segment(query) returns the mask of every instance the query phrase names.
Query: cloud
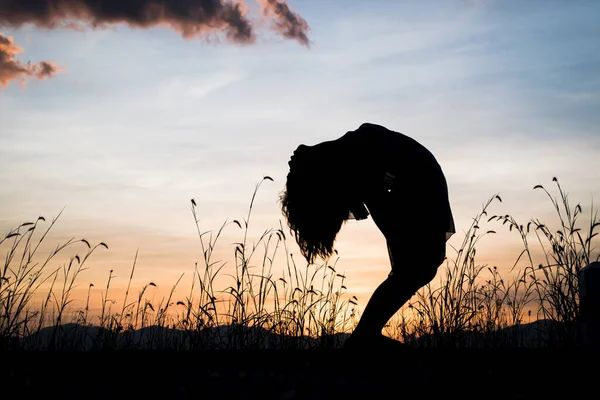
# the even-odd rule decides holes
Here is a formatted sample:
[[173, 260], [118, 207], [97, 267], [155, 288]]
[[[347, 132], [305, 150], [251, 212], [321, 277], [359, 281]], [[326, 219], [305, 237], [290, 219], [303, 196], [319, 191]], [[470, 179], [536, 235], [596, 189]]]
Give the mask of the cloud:
[[62, 29], [69, 30], [77, 31], [81, 32], [85, 31], [85, 25], [84, 25], [80, 23], [72, 22], [65, 22], [62, 27]]
[[52, 77], [59, 69], [53, 62], [43, 61], [37, 64], [28, 63], [24, 64], [14, 58], [14, 56], [23, 50], [14, 44], [12, 37], [7, 37], [0, 33], [0, 87], [6, 87], [8, 83], [14, 80], [20, 80], [24, 83], [27, 78], [33, 77], [37, 79], [43, 79]]
[[254, 42], [254, 34], [250, 21], [246, 18], [243, 3], [224, 2], [220, 0], [142, 0], [134, 1], [112, 0], [99, 1], [91, 0], [41, 0], [33, 2], [18, 0], [0, 0], [0, 25], [18, 28], [25, 24], [32, 24], [40, 28], [54, 29], [63, 27], [65, 23], [69, 24], [77, 22], [84, 23], [93, 28], [103, 28], [109, 25], [126, 24], [134, 28], [148, 28], [156, 26], [169, 26], [186, 38], [191, 38], [214, 31], [224, 32], [231, 41], [242, 43]]
[[[33, 1], [11, 0], [0, 0], [0, 26], [18, 28], [26, 24], [32, 24], [40, 28], [54, 29], [68, 27], [72, 29], [81, 27], [81, 23], [94, 28], [103, 28], [110, 25], [126, 24], [133, 28], [148, 28], [158, 26], [168, 26], [179, 33], [185, 38], [193, 38], [214, 33], [225, 33], [226, 38], [230, 41], [241, 44], [253, 43], [256, 39], [252, 23], [242, 0], [233, 1], [219, 0], [138, 0], [134, 1], [112, 0], [43, 0]], [[308, 44], [307, 30], [309, 26], [302, 17], [291, 11], [284, 0], [268, 0], [263, 2], [264, 11], [266, 15], [274, 18], [274, 30], [289, 39], [297, 40], [304, 45]]]
[[[127, 0], [39, 0], [33, 1], [11, 0], [0, 0], [0, 27], [19, 28], [29, 23], [39, 28], [54, 29], [83, 30], [87, 27], [99, 29], [118, 24], [125, 24], [132, 28], [149, 28], [159, 26], [168, 26], [186, 39], [201, 37], [208, 38], [213, 34], [223, 33], [228, 41], [239, 44], [250, 44], [255, 42], [256, 38], [253, 25], [248, 16], [248, 12], [242, 0]], [[287, 39], [296, 40], [304, 46], [310, 45], [307, 33], [309, 29], [307, 22], [298, 14], [291, 11], [285, 0], [259, 0], [265, 16], [272, 19], [272, 29]], [[12, 80], [35, 75], [39, 79], [51, 77], [58, 70], [54, 64], [45, 62], [35, 65], [24, 65], [14, 60], [13, 56], [22, 50], [7, 40], [3, 43], [0, 85], [5, 86]]]
[[260, 3], [263, 8], [263, 12], [266, 17], [274, 17], [273, 26], [273, 30], [288, 39], [293, 39], [298, 41], [305, 46], [309, 46], [310, 42], [307, 34], [309, 27], [305, 19], [304, 19], [298, 14], [291, 11], [285, 0], [262, 0]]
[[205, 74], [180, 77], [177, 77], [162, 85], [159, 98], [163, 99], [173, 97], [172, 102], [175, 97], [181, 99], [183, 94], [195, 98], [200, 98], [244, 79], [246, 76], [245, 74], [237, 71], [221, 71], [211, 74]]

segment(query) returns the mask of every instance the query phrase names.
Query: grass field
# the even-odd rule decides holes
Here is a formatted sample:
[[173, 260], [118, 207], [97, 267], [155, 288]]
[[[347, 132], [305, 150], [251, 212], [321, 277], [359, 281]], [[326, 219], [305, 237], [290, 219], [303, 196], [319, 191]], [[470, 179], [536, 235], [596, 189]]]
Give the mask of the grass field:
[[[245, 220], [227, 222], [216, 232], [200, 230], [195, 203], [191, 205], [203, 257], [202, 263], [196, 266], [194, 278], [186, 298], [174, 299], [172, 294], [154, 303], [144, 296], [151, 282], [134, 292], [131, 283], [136, 267], [134, 262], [123, 302], [119, 306], [109, 302], [111, 274], [102, 295], [102, 310], [93, 316], [89, 309], [89, 290], [86, 306], [74, 312], [69, 308], [74, 299], [72, 292], [89, 258], [100, 248], [109, 248], [104, 242], [92, 244], [84, 239], [58, 244], [48, 257], [40, 260], [36, 253], [59, 217], [47, 223], [44, 217], [22, 224], [0, 239], [0, 247], [6, 255], [0, 273], [0, 344], [4, 350], [21, 351], [137, 350], [190, 351], [275, 349], [284, 350], [337, 349], [352, 330], [361, 312], [355, 298], [346, 296], [345, 276], [336, 272], [336, 264], [298, 265], [289, 253], [284, 227], [265, 231], [260, 237], [251, 239], [248, 234], [255, 194], [266, 177], [257, 184]], [[567, 195], [555, 177], [557, 197], [539, 184], [534, 190], [544, 190], [556, 211], [558, 230], [551, 230], [541, 221], [534, 219], [521, 223], [509, 215], [488, 215], [489, 204], [502, 199], [496, 194], [488, 200], [465, 232], [462, 244], [445, 260], [442, 282], [433, 282], [421, 289], [394, 318], [385, 333], [413, 349], [489, 348], [576, 348], [582, 346], [578, 272], [597, 258], [594, 243], [600, 223], [593, 207], [586, 214], [580, 205], [571, 206]], [[517, 261], [527, 266], [514, 271], [510, 279], [502, 277], [497, 269], [477, 264], [476, 249], [479, 240], [494, 231], [482, 232], [479, 226], [483, 221], [495, 221], [521, 237], [523, 249]], [[235, 245], [234, 273], [231, 286], [222, 288], [213, 287], [223, 265], [212, 258], [223, 229], [228, 224], [237, 224], [243, 236]], [[83, 242], [87, 245], [87, 254], [72, 256], [68, 265], [52, 265], [56, 256], [68, 251], [73, 244]], [[285, 256], [285, 265], [277, 267], [284, 272], [276, 276], [273, 259], [282, 251]], [[536, 263], [533, 253], [533, 246], [543, 250], [543, 259]], [[33, 299], [38, 299], [39, 308], [32, 309]]]

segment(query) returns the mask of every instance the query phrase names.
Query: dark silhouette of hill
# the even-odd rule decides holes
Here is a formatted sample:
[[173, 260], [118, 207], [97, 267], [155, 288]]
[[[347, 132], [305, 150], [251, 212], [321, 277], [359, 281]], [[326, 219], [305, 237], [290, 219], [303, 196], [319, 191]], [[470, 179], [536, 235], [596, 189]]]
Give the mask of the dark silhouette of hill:
[[[330, 348], [341, 348], [349, 335], [343, 333], [315, 338], [307, 336], [293, 336], [277, 334], [260, 327], [250, 327], [231, 325], [208, 328], [201, 330], [182, 330], [159, 326], [151, 326], [136, 330], [125, 330], [117, 331], [95, 326], [87, 326], [72, 323], [44, 328], [36, 333], [12, 342], [9, 347], [25, 350], [56, 350], [79, 351], [104, 350], [222, 350], [249, 349], [278, 350], [300, 350]], [[548, 320], [539, 320], [530, 323], [488, 332], [466, 332], [450, 335], [427, 335], [406, 341], [406, 346], [416, 348], [541, 348], [555, 345], [558, 337], [564, 337], [568, 334], [567, 330]]]
[[341, 334], [330, 337], [314, 338], [306, 336], [295, 337], [273, 333], [261, 327], [249, 327], [229, 325], [207, 328], [200, 330], [183, 330], [159, 326], [150, 326], [135, 330], [122, 330], [118, 332], [98, 326], [85, 326], [71, 323], [58, 326], [46, 327], [36, 333], [20, 339], [15, 345], [21, 348], [35, 350], [57, 349], [85, 351], [90, 350], [212, 350], [239, 349], [309, 349], [323, 347], [339, 347], [347, 335]]

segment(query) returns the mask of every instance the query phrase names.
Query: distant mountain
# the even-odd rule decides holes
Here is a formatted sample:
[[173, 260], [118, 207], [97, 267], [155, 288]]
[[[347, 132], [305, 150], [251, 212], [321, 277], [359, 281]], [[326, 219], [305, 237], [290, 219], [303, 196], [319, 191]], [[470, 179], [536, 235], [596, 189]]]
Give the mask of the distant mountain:
[[[349, 334], [338, 334], [316, 338], [305, 336], [293, 336], [277, 334], [260, 327], [247, 327], [236, 325], [227, 325], [199, 330], [182, 330], [158, 326], [151, 326], [136, 330], [123, 330], [118, 332], [100, 327], [70, 323], [54, 327], [47, 327], [36, 333], [20, 339], [11, 346], [31, 350], [68, 350], [81, 351], [114, 349], [119, 350], [207, 350], [230, 349], [298, 349], [337, 348], [342, 347]], [[489, 347], [511, 347], [528, 348], [543, 347], [570, 333], [564, 328], [546, 319], [489, 332], [462, 332], [451, 335], [427, 335], [408, 340], [407, 346], [419, 348], [460, 347], [472, 348]]]
[[53, 327], [47, 327], [32, 335], [19, 339], [17, 346], [27, 349], [56, 349], [73, 350], [132, 349], [173, 350], [261, 348], [268, 349], [308, 349], [322, 347], [341, 347], [348, 334], [338, 334], [331, 336], [316, 338], [305, 336], [293, 336], [277, 334], [260, 327], [248, 327], [233, 325], [220, 326], [201, 330], [182, 330], [158, 326], [145, 327], [137, 330], [126, 330], [118, 332], [96, 326], [87, 326], [71, 323]]
[[579, 327], [575, 325], [569, 326], [549, 320], [542, 319], [530, 323], [511, 326], [505, 328], [474, 332], [464, 331], [449, 335], [425, 335], [409, 342], [416, 347], [444, 347], [477, 348], [503, 348], [507, 347], [516, 348], [532, 348], [564, 346], [573, 345], [579, 341]]

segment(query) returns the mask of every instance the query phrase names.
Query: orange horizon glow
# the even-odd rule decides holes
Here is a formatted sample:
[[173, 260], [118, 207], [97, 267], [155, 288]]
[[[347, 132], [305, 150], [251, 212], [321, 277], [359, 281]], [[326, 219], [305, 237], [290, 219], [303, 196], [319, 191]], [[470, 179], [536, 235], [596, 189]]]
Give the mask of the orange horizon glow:
[[[169, 308], [174, 318], [185, 309], [179, 302], [187, 303], [189, 296], [195, 301], [199, 296], [198, 285], [194, 272], [197, 262], [199, 271], [203, 272], [205, 267], [200, 258], [202, 252], [198, 237], [154, 237], [145, 235], [141, 240], [145, 246], [137, 246], [137, 260], [135, 239], [124, 235], [117, 240], [101, 240], [108, 244], [108, 250], [100, 246], [85, 264], [86, 268], [78, 277], [70, 296], [69, 314], [74, 318], [88, 306], [89, 321], [98, 321], [104, 299], [106, 311], [119, 314], [125, 304], [149, 302], [153, 308], [163, 305], [175, 286]], [[356, 297], [356, 310], [360, 314], [377, 285], [386, 278], [390, 269], [386, 245], [383, 237], [372, 222], [368, 220], [357, 223], [353, 221], [341, 230], [337, 242], [338, 255], [334, 255], [327, 264], [308, 265], [309, 275], [319, 269], [324, 269], [327, 277], [334, 273], [342, 275], [344, 280], [335, 277], [335, 286], [340, 293], [342, 302]], [[215, 248], [213, 261], [218, 261], [215, 267], [224, 266], [213, 283], [217, 299], [226, 301], [219, 313], [223, 316], [231, 302], [231, 297], [220, 292], [235, 284], [234, 243], [239, 240], [240, 231], [232, 227], [231, 231], [225, 233]], [[494, 252], [494, 235], [483, 238], [480, 247], [484, 250], [476, 257], [479, 265], [498, 266], [504, 279], [509, 280], [523, 265], [518, 266], [514, 272], [509, 273], [522, 248], [517, 241], [509, 242], [498, 252]], [[270, 275], [277, 285], [279, 291], [283, 292], [283, 283], [277, 279], [285, 276], [288, 262], [293, 258], [301, 274], [306, 274], [307, 265], [300, 257], [294, 244], [289, 242], [289, 233], [287, 246], [293, 255], [286, 260], [282, 244], [275, 256], [272, 269], [263, 271], [260, 263], [263, 255], [259, 250], [250, 263], [253, 273]], [[58, 277], [53, 290], [60, 295], [64, 268], [75, 254], [82, 256], [88, 248], [83, 244], [79, 244], [56, 259], [45, 271], [46, 275], [56, 270]], [[431, 283], [434, 287], [444, 280], [446, 270], [456, 257], [456, 248], [465, 236], [458, 230], [447, 246], [447, 259]], [[35, 311], [47, 297], [50, 280], [38, 289], [31, 305], [31, 311]], [[40, 248], [39, 258], [43, 259], [57, 244], [55, 238], [50, 234], [50, 240]], [[535, 320], [536, 310], [531, 306], [525, 310], [534, 310], [529, 318], [524, 310], [523, 319]], [[272, 307], [274, 295], [271, 291], [267, 303]], [[479, 279], [485, 280], [488, 274], [485, 268]], [[173, 249], [171, 254], [160, 246]], [[251, 236], [247, 239], [252, 243], [256, 238]], [[375, 257], [369, 257], [364, 254], [379, 254]], [[322, 280], [317, 280], [315, 287], [322, 284]], [[332, 266], [335, 270], [327, 270], [326, 265]], [[49, 307], [57, 305], [54, 299]], [[93, 246], [101, 241], [89, 242]], [[128, 289], [127, 303], [124, 295]], [[137, 297], [145, 290], [143, 298]], [[340, 290], [342, 283], [346, 288]], [[193, 284], [195, 289], [190, 293]]]

